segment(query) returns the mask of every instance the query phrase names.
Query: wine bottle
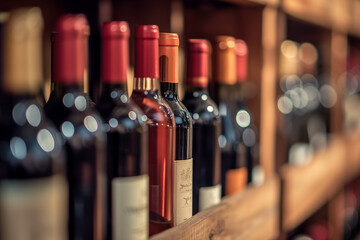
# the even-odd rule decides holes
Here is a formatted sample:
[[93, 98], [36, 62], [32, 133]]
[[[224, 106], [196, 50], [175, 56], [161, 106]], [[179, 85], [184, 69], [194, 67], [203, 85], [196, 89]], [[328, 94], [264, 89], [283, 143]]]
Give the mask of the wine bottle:
[[219, 203], [221, 199], [220, 168], [220, 149], [218, 141], [221, 133], [221, 121], [218, 109], [216, 105], [210, 97], [207, 89], [208, 83], [208, 44], [206, 40], [200, 39], [190, 39], [188, 42], [187, 65], [187, 87], [183, 102], [191, 114], [193, 121], [193, 200], [193, 214]]
[[[243, 142], [245, 147], [246, 155], [246, 166], [248, 174], [247, 183], [253, 182], [259, 184], [262, 182], [263, 176], [261, 168], [259, 164], [258, 154], [258, 142], [257, 129], [254, 124], [252, 119], [252, 115], [248, 107], [248, 103], [251, 99], [249, 92], [251, 92], [251, 86], [248, 85], [247, 78], [247, 72], [248, 50], [246, 42], [238, 38], [235, 43], [236, 57], [236, 77], [237, 81], [233, 89], [232, 93], [234, 97], [235, 101], [235, 108], [233, 114], [235, 127], [237, 124], [241, 131], [236, 131], [236, 137], [238, 142]], [[253, 173], [260, 173], [255, 175], [255, 179], [253, 179]]]
[[104, 128], [107, 133], [107, 207], [108, 239], [148, 239], [148, 189], [149, 187], [147, 169], [147, 148], [148, 140], [146, 123], [143, 119], [145, 117], [139, 108], [129, 97], [127, 90], [127, 74], [129, 62], [129, 41], [130, 31], [127, 22], [107, 22], [103, 25], [102, 32], [102, 91], [98, 106], [99, 111], [104, 120]]
[[175, 156], [174, 175], [174, 225], [178, 225], [188, 219], [192, 216], [192, 184], [193, 170], [192, 147], [192, 119], [189, 112], [180, 100], [178, 94], [178, 56], [179, 38], [177, 34], [173, 33], [160, 33], [159, 45], [160, 65], [160, 81], [161, 93], [162, 95], [169, 105], [174, 113], [176, 126]]
[[85, 48], [88, 35], [88, 27], [86, 17], [81, 14], [68, 14], [59, 18], [56, 27], [56, 32], [52, 36], [52, 91], [49, 100], [44, 107], [47, 114], [55, 123], [57, 127], [61, 132], [66, 144], [67, 156], [67, 175], [69, 183], [69, 239], [104, 239], [106, 233], [104, 229], [106, 225], [105, 207], [106, 203], [106, 173], [105, 164], [106, 154], [105, 149], [106, 139], [102, 127], [102, 120], [93, 107], [93, 103], [83, 89], [85, 62]]
[[236, 134], [242, 134], [243, 130], [239, 125], [235, 123], [234, 109], [236, 109], [236, 101], [232, 93], [236, 83], [236, 63], [235, 40], [233, 37], [227, 36], [217, 36], [215, 40], [214, 51], [214, 80], [215, 84], [214, 91], [214, 98], [219, 107], [219, 112], [222, 119], [222, 132], [219, 141], [221, 152], [221, 173], [223, 189], [222, 194], [227, 195], [236, 193], [242, 190], [246, 187], [247, 180], [246, 157], [246, 150], [241, 138], [237, 139]]
[[40, 86], [42, 78], [42, 39], [43, 21], [41, 10], [36, 8], [24, 8], [11, 11], [2, 31], [2, 47], [3, 71], [0, 77], [1, 84], [0, 131], [0, 239], [9, 240], [20, 240], [24, 239], [35, 240], [55, 239], [60, 240], [67, 239], [67, 207], [68, 183], [66, 179], [65, 164], [62, 139], [55, 127], [45, 116], [42, 109], [37, 102], [35, 98]]
[[173, 226], [174, 222], [173, 215], [173, 167], [175, 159], [175, 123], [174, 114], [169, 106], [163, 98], [159, 90], [159, 28], [155, 25], [137, 25], [135, 35], [135, 75], [133, 92], [131, 97], [144, 113], [146, 122], [148, 127], [148, 162], [149, 184], [149, 222], [149, 236], [158, 233]]

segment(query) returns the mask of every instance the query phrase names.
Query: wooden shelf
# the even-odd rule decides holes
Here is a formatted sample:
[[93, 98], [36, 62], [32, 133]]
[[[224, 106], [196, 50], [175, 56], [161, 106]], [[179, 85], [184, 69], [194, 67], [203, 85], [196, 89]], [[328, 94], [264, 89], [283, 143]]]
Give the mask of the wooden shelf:
[[347, 154], [346, 141], [342, 138], [338, 138], [333, 140], [328, 149], [316, 154], [308, 165], [304, 166], [293, 166], [285, 165], [281, 170], [282, 198], [282, 229], [285, 231], [289, 231], [293, 229], [314, 213], [318, 209], [322, 206], [342, 188], [345, 182], [346, 176], [345, 170]]
[[216, 239], [254, 239], [276, 239], [279, 235], [279, 182], [278, 178], [273, 178], [265, 183], [261, 186], [249, 188], [243, 192], [232, 196], [225, 197], [220, 204], [205, 210], [197, 214], [186, 222], [178, 226], [151, 237], [150, 240], [163, 240], [174, 239], [181, 240]]
[[271, 6], [276, 7], [280, 5], [280, 0], [221, 0], [221, 1], [235, 4], [242, 5], [254, 5]]

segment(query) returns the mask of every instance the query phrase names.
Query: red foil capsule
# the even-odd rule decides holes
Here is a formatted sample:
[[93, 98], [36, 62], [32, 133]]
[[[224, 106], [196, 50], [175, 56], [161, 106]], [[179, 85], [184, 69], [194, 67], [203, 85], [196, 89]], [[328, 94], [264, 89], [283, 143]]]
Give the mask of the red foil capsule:
[[89, 29], [87, 20], [84, 14], [67, 14], [58, 19], [56, 27], [56, 33], [52, 34], [53, 48], [53, 71], [52, 76], [54, 82], [58, 82], [67, 85], [82, 85], [84, 80], [84, 73], [86, 61], [86, 42], [87, 41]]
[[208, 87], [208, 44], [207, 40], [201, 39], [190, 39], [188, 42], [188, 46], [187, 67], [187, 84], [191, 86], [200, 87]]
[[152, 78], [159, 79], [159, 27], [156, 25], [137, 25], [135, 33], [135, 45], [136, 43], [135, 52], [135, 78]]
[[243, 40], [239, 39], [237, 39], [235, 43], [236, 57], [236, 72], [237, 80], [238, 82], [242, 82], [246, 80], [247, 78], [247, 72], [248, 50], [247, 45]]
[[102, 30], [102, 81], [108, 83], [127, 83], [127, 74], [129, 62], [129, 42], [130, 32], [129, 27], [127, 22], [123, 21], [113, 21], [104, 23]]

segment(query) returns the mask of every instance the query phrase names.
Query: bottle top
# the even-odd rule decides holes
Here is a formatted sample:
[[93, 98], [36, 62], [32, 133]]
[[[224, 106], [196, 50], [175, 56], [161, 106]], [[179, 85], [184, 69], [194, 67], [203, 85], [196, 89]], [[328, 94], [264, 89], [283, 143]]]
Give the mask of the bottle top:
[[88, 23], [84, 14], [67, 14], [60, 17], [57, 22], [56, 31], [52, 36], [53, 52], [52, 50], [53, 82], [60, 82], [64, 84], [72, 85], [73, 84], [82, 85], [84, 80], [84, 72], [87, 60], [86, 59], [86, 52], [87, 40], [90, 32]]
[[159, 27], [156, 25], [137, 25], [136, 28], [135, 34], [135, 38], [140, 39], [159, 39]]
[[159, 61], [160, 67], [160, 82], [178, 83], [178, 53], [179, 39], [178, 34], [174, 33], [160, 33], [159, 46], [159, 55], [160, 57]]
[[127, 83], [127, 74], [129, 63], [129, 42], [130, 32], [129, 27], [127, 22], [123, 21], [113, 21], [104, 23], [102, 30], [102, 81], [108, 83]]
[[236, 61], [235, 42], [235, 38], [228, 36], [218, 36], [215, 38], [214, 55], [215, 53], [214, 70], [214, 77], [217, 82], [231, 85], [236, 83]]
[[207, 87], [208, 83], [208, 41], [203, 39], [189, 39], [188, 42], [187, 65], [187, 84], [192, 86], [199, 87]]
[[178, 47], [179, 45], [179, 38], [178, 34], [174, 33], [160, 33], [159, 44], [161, 46], [174, 46]]
[[248, 50], [246, 42], [240, 39], [237, 39], [235, 43], [236, 53], [236, 65], [237, 80], [238, 82], [242, 82], [246, 80], [247, 79], [248, 55]]
[[4, 75], [3, 88], [7, 91], [14, 93], [27, 94], [34, 94], [38, 93], [42, 78], [42, 42], [43, 20], [40, 8], [35, 7], [31, 8], [21, 8], [10, 12], [10, 13], [4, 27], [5, 32], [4, 47]]
[[129, 38], [130, 36], [130, 31], [128, 23], [125, 21], [108, 21], [110, 22], [106, 22], [103, 24], [102, 33], [102, 38]]
[[159, 79], [159, 29], [157, 25], [136, 25], [135, 36], [135, 78], [150, 78]]

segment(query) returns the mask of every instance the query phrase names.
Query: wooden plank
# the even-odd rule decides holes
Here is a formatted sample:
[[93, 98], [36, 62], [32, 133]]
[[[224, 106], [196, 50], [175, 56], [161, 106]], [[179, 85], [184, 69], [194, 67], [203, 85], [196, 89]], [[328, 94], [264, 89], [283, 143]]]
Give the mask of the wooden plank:
[[360, 0], [351, 0], [350, 3], [350, 23], [349, 32], [354, 35], [358, 37], [360, 37]]
[[282, 0], [282, 6], [283, 10], [288, 14], [296, 18], [318, 25], [327, 28], [331, 28], [333, 20], [332, 19], [332, 1], [324, 0]]
[[285, 165], [281, 170], [282, 188], [282, 229], [286, 232], [293, 229], [301, 223], [324, 204], [336, 193], [342, 188], [346, 174], [345, 170], [347, 153], [346, 144], [344, 140], [339, 138], [333, 140], [328, 149], [316, 154], [308, 165], [299, 167]]
[[346, 64], [347, 62], [347, 35], [340, 33], [336, 31], [331, 31], [331, 53], [330, 78], [331, 84], [335, 90], [337, 95], [337, 100], [335, 106], [331, 110], [331, 133], [341, 133], [343, 129], [343, 103], [342, 99], [344, 98], [345, 86], [345, 81], [342, 77], [347, 68]]
[[240, 5], [252, 5], [256, 4], [266, 6], [278, 7], [280, 5], [280, 1], [278, 0], [221, 0], [221, 1], [235, 4]]
[[243, 192], [232, 196], [228, 196], [223, 199], [220, 204], [200, 212], [184, 223], [178, 226], [151, 237], [150, 240], [166, 240], [170, 239], [185, 240], [212, 239], [213, 240], [219, 239], [223, 240], [232, 239], [274, 239], [278, 237], [279, 233], [279, 225], [278, 227], [279, 217], [278, 205], [279, 199], [279, 181], [276, 177], [269, 180], [261, 186], [249, 188]]

